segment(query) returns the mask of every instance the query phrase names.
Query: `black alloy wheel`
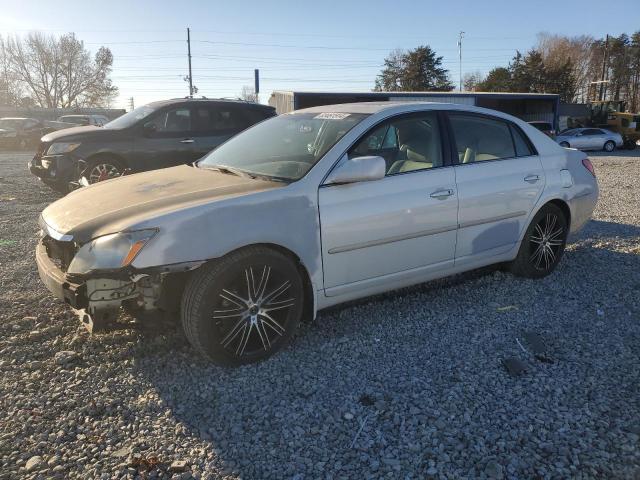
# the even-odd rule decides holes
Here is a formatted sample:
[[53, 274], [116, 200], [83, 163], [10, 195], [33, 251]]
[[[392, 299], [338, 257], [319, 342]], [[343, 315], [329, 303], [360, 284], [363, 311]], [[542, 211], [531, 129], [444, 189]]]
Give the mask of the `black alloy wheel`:
[[555, 269], [563, 254], [568, 233], [568, 224], [564, 213], [559, 207], [553, 204], [547, 204], [537, 212], [529, 226], [522, 241], [517, 257], [510, 265], [510, 270], [516, 275], [533, 278], [539, 278], [548, 275]]
[[185, 289], [182, 307], [182, 320], [187, 338], [201, 353], [215, 362], [224, 365], [238, 365], [263, 360], [284, 347], [292, 337], [297, 329], [303, 312], [304, 288], [296, 263], [284, 254], [264, 247], [252, 247], [231, 254], [220, 261], [205, 267], [192, 278]]

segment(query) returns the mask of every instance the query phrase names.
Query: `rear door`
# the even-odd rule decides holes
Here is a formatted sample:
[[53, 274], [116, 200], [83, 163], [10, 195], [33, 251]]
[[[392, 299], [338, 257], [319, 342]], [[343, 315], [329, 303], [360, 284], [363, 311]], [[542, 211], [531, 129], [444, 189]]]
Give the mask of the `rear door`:
[[583, 133], [583, 138], [587, 139], [587, 144], [589, 149], [597, 150], [602, 149], [607, 139], [607, 135], [602, 130], [598, 129], [586, 129]]
[[255, 123], [247, 113], [247, 107], [240, 104], [226, 103], [200, 105], [194, 106], [194, 126], [195, 130], [194, 135], [195, 142], [194, 145], [195, 155], [198, 159], [216, 148], [228, 139]]
[[527, 223], [528, 218], [542, 192], [545, 182], [544, 170], [532, 144], [521, 130], [515, 125], [499, 118], [465, 112], [450, 112], [448, 116], [458, 160], [455, 171], [459, 199], [458, 230], [456, 250], [456, 264], [503, 253], [512, 247], [518, 240]]
[[192, 127], [192, 111], [188, 105], [184, 105], [166, 108], [153, 115], [146, 121], [136, 137], [134, 143], [136, 159], [132, 166], [136, 170], [150, 170], [184, 164], [194, 161], [197, 157], [194, 151], [194, 145], [196, 141]]

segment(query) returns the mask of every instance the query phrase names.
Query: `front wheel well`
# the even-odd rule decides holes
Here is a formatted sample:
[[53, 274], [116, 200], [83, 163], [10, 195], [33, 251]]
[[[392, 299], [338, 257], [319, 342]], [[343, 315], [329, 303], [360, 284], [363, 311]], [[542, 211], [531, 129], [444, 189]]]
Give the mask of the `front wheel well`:
[[[249, 248], [260, 247], [267, 248], [278, 252], [288, 257], [296, 263], [300, 275], [303, 282], [305, 297], [303, 316], [303, 320], [310, 321], [314, 319], [315, 297], [310, 275], [306, 267], [301, 260], [299, 256], [287, 248], [277, 244], [267, 243], [255, 243], [238, 248], [228, 252], [223, 256], [210, 259], [204, 262], [199, 266], [177, 279], [178, 288], [176, 288], [172, 291], [180, 292], [180, 297], [189, 277], [206, 265], [217, 262], [222, 258], [232, 254]], [[170, 274], [171, 277], [176, 274]]]
[[87, 164], [94, 161], [102, 159], [112, 159], [116, 161], [126, 168], [128, 167], [127, 163], [122, 156], [109, 152], [99, 152], [101, 153], [96, 153], [89, 156], [86, 159]]

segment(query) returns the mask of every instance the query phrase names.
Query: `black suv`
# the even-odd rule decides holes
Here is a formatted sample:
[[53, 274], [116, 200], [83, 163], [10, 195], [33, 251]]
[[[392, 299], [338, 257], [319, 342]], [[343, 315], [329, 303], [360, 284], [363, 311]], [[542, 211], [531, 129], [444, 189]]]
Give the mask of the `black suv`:
[[30, 171], [51, 187], [65, 193], [69, 191], [71, 182], [76, 182], [82, 173], [92, 183], [122, 175], [125, 171], [138, 172], [192, 163], [234, 135], [258, 122], [277, 114], [272, 107], [240, 101], [201, 99], [174, 99], [149, 104], [135, 109], [101, 127], [90, 126], [70, 128], [48, 134], [42, 137], [37, 153], [30, 163]]

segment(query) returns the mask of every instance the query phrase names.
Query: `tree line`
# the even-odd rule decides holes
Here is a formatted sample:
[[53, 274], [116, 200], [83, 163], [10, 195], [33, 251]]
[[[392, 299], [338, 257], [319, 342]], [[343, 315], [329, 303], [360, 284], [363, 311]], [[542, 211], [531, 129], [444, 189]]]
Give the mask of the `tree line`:
[[53, 108], [92, 107], [108, 107], [117, 95], [118, 89], [112, 83], [110, 78], [113, 62], [113, 56], [109, 48], [100, 47], [93, 57], [73, 32], [58, 37], [37, 32], [33, 32], [23, 37], [0, 37], [0, 105], [29, 107], [34, 106]]
[[[537, 44], [525, 54], [517, 51], [508, 65], [495, 67], [485, 75], [478, 72], [468, 72], [463, 78], [464, 91], [504, 92], [558, 93], [562, 102], [578, 102], [583, 103], [600, 100], [623, 100], [627, 102], [627, 110], [635, 112], [640, 111], [640, 31], [630, 35], [624, 34], [614, 37], [596, 39], [587, 35], [571, 37], [546, 33], [539, 34]], [[455, 87], [450, 80], [449, 71], [442, 66], [442, 58], [428, 46], [421, 46], [413, 50], [393, 50], [385, 60], [383, 69], [376, 78], [374, 91], [451, 91]]]

